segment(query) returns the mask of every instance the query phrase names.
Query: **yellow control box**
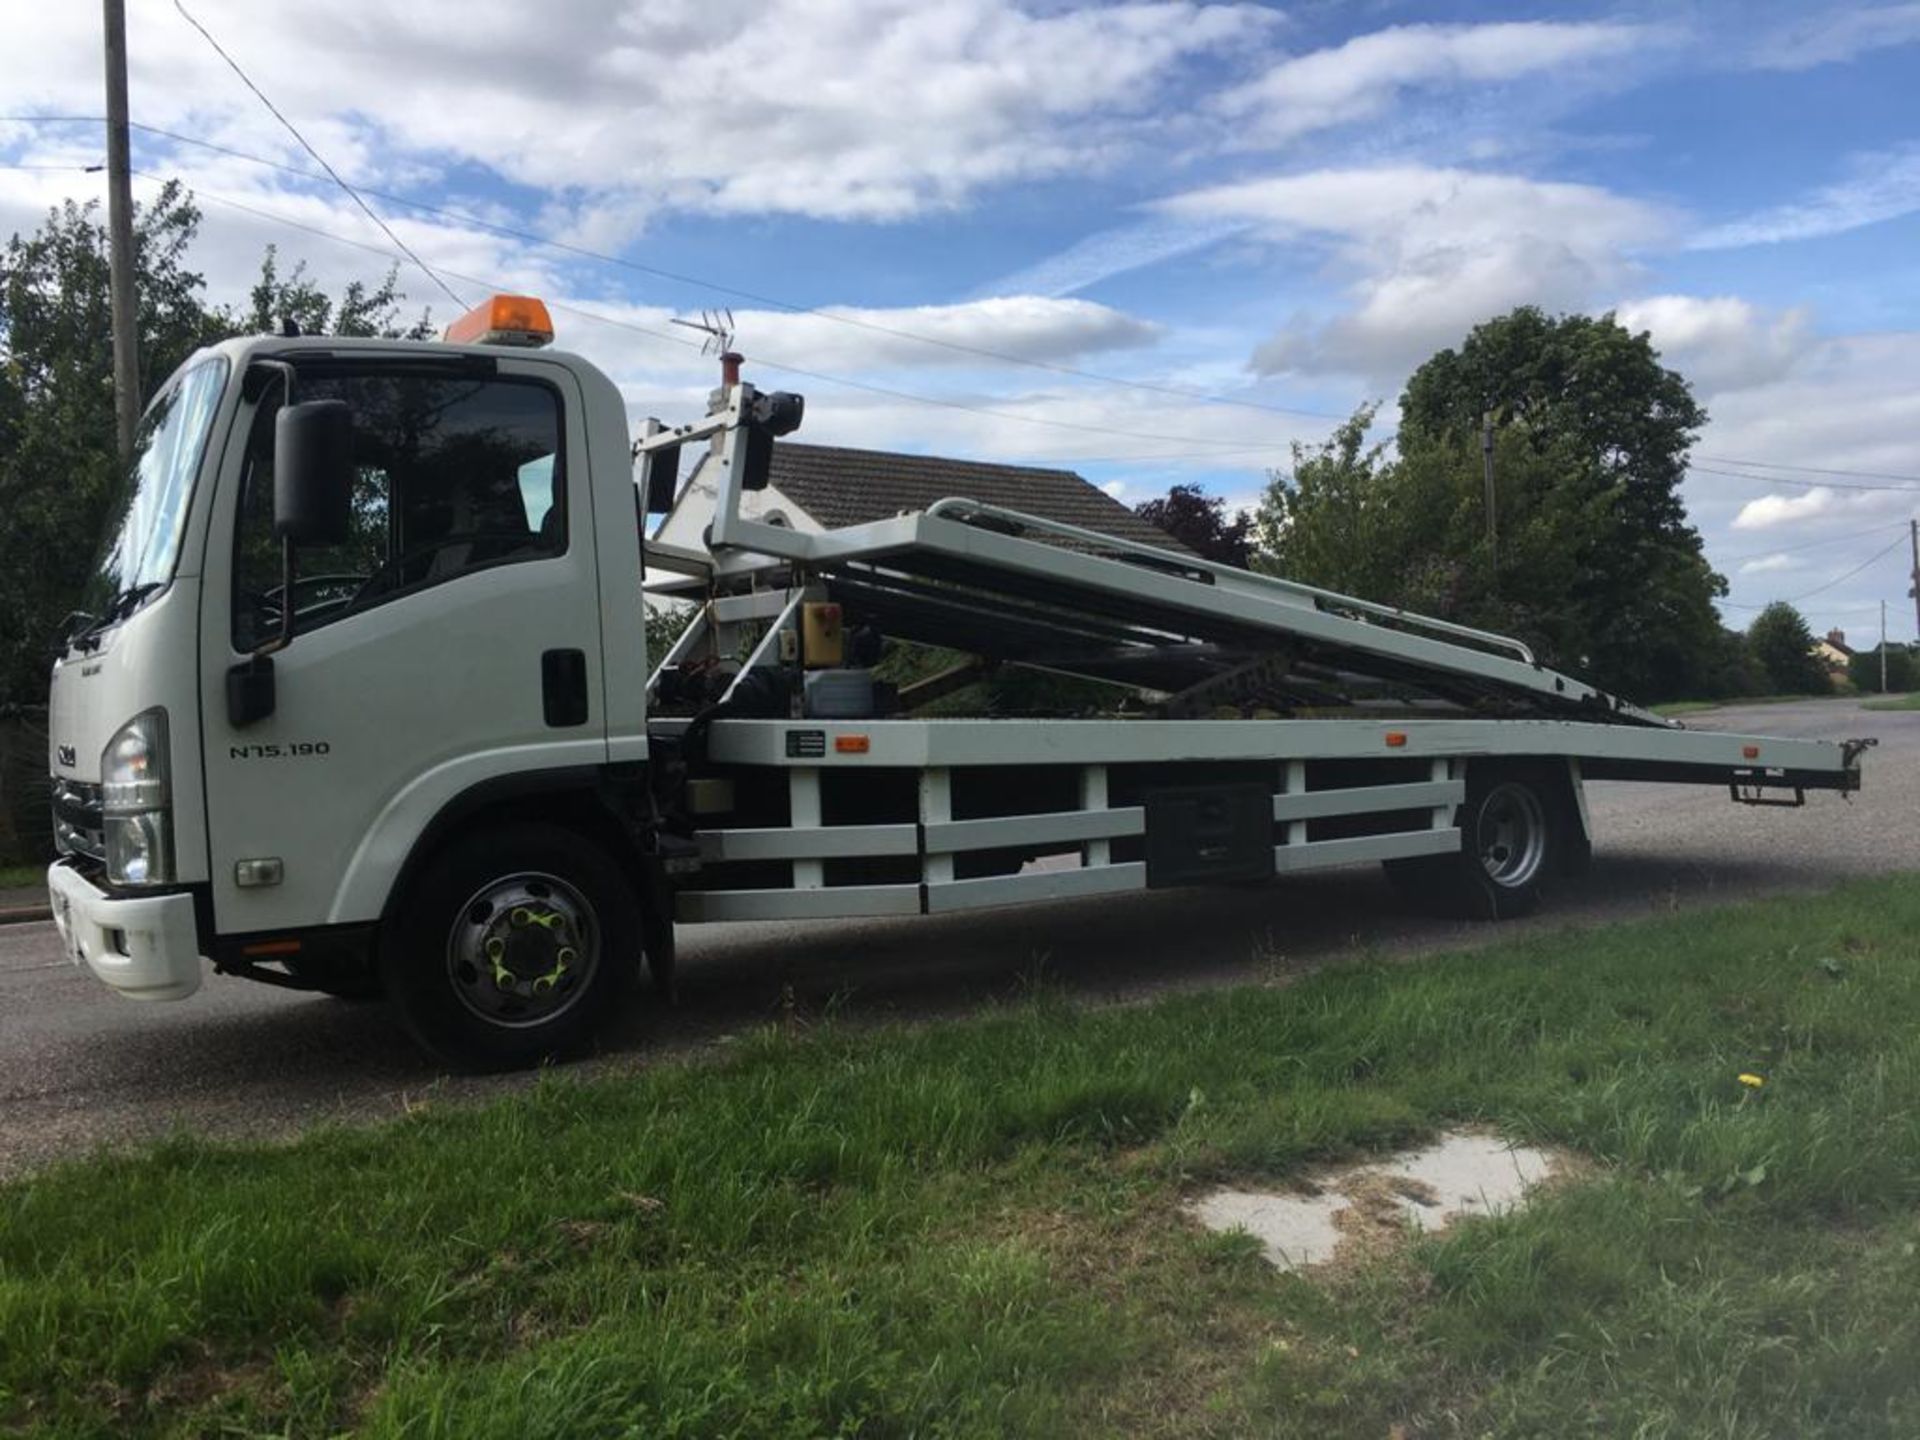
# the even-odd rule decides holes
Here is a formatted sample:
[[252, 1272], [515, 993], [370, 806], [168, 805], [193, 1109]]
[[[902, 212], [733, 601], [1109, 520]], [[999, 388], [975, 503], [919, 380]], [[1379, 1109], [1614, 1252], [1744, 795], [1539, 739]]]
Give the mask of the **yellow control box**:
[[802, 608], [802, 646], [806, 669], [838, 668], [844, 663], [844, 639], [842, 609], [837, 603], [806, 603]]

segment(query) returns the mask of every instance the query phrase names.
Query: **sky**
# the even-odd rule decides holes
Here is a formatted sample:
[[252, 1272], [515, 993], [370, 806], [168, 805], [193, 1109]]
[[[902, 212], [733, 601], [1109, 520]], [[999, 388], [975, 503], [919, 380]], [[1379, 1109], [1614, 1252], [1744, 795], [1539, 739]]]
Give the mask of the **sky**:
[[[1159, 0], [1092, 7], [1059, 0], [420, 0], [300, 6], [185, 0], [189, 11], [464, 305], [502, 289], [546, 298], [563, 347], [588, 355], [618, 381], [636, 418], [692, 419], [717, 373], [684, 321], [724, 308], [756, 382], [808, 395], [802, 440], [1070, 466], [1132, 504], [1184, 482], [1247, 505], [1297, 444], [1314, 445], [1360, 403], [1382, 402], [1378, 434], [1390, 434], [1404, 378], [1426, 357], [1516, 304], [1617, 316], [1689, 378], [1709, 414], [1684, 494], [1739, 629], [1774, 598], [1865, 644], [1916, 637], [1905, 523], [1920, 510], [1920, 3], [1685, 0], [1635, 7], [1311, 1], [1287, 6]], [[399, 253], [168, 0], [128, 4], [136, 200], [178, 176], [205, 211], [194, 260], [215, 300], [242, 298], [269, 243], [329, 287], [382, 274]], [[54, 203], [104, 195], [99, 7], [12, 5], [1, 105], [0, 119], [0, 236], [33, 228]], [[400, 287], [442, 322], [461, 307], [404, 259]]]

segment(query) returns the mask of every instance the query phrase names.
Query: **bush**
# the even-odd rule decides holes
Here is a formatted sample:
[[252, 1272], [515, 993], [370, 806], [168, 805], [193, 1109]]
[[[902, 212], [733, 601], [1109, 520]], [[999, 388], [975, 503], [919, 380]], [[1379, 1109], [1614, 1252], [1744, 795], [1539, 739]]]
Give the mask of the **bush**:
[[[1920, 688], [1920, 663], [1911, 647], [1902, 645], [1887, 645], [1886, 650], [1886, 687], [1889, 692], [1906, 693]], [[1871, 651], [1861, 651], [1852, 656], [1849, 663], [1849, 677], [1854, 686], [1863, 693], [1879, 693], [1882, 688], [1882, 669], [1878, 647]]]
[[1766, 674], [1770, 690], [1782, 694], [1830, 694], [1832, 685], [1823, 662], [1813, 651], [1815, 640], [1803, 616], [1789, 602], [1777, 601], [1767, 606], [1754, 620], [1746, 633], [1750, 650]]

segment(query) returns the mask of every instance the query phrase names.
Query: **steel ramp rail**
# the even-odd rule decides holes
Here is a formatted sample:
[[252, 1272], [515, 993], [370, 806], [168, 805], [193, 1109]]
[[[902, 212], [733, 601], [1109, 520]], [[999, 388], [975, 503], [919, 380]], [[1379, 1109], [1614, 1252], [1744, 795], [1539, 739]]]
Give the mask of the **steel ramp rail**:
[[1424, 687], [1473, 707], [1671, 729], [1682, 727], [1546, 667], [1518, 640], [1276, 577], [1261, 575], [1170, 550], [1124, 542], [1098, 532], [958, 496], [940, 499], [924, 511], [812, 534], [742, 515], [744, 434], [753, 387], [736, 384], [719, 407], [698, 424], [642, 440], [638, 454], [707, 438], [714, 446], [699, 468], [716, 467], [714, 517], [705, 535], [712, 586], [723, 592], [785, 562], [833, 581], [836, 574], [884, 589], [917, 588], [920, 600], [945, 596], [990, 620], [998, 598], [1020, 601], [1026, 614], [1086, 617], [1131, 629], [1138, 650], [1199, 639], [1257, 650], [1307, 652], [1319, 667]]
[[[1679, 729], [1669, 721], [1519, 655], [1519, 642], [1458, 627], [1460, 640], [1394, 627], [1403, 622], [1436, 631], [1449, 624], [1169, 552], [1132, 547], [1134, 560], [1074, 550], [954, 518], [954, 512], [983, 515], [993, 510], [955, 496], [932, 510], [811, 535], [734, 517], [717, 549], [730, 547], [797, 562], [831, 578], [842, 572], [881, 582], [904, 579], [973, 593], [973, 602], [990, 606], [996, 593], [1017, 596], [1039, 609], [1103, 615], [1174, 639], [1194, 632], [1254, 647], [1298, 644], [1364, 672], [1369, 664], [1391, 678], [1517, 702], [1528, 708], [1616, 723]], [[988, 519], [1070, 532], [1078, 528], [1002, 510]], [[1467, 639], [1514, 650], [1500, 655], [1462, 642]], [[1096, 537], [1105, 548], [1125, 548], [1105, 537]]]

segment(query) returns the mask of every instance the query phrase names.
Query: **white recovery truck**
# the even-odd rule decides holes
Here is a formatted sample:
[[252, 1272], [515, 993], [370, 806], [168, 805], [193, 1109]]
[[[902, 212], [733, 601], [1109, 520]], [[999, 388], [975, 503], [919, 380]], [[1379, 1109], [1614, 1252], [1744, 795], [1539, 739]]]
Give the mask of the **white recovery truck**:
[[[542, 349], [552, 330], [539, 302], [500, 296], [450, 327], [447, 343], [263, 336], [220, 343], [189, 360], [150, 406], [86, 615], [73, 621], [52, 675], [50, 757], [60, 858], [48, 872], [54, 912], [70, 958], [128, 997], [181, 1000], [215, 973], [350, 996], [383, 993], [430, 1052], [468, 1067], [523, 1065], [579, 1044], [647, 972], [669, 988], [675, 923], [925, 914], [1168, 886], [1236, 885], [1375, 860], [1420, 898], [1495, 919], [1530, 909], [1544, 880], [1577, 869], [1589, 854], [1582, 779], [1709, 783], [1750, 802], [1799, 804], [1806, 790], [1855, 790], [1860, 746], [1691, 732], [1541, 665], [1521, 642], [953, 496], [916, 513], [811, 535], [755, 514], [775, 443], [800, 423], [801, 400], [741, 383], [735, 361], [702, 420], [630, 439], [621, 393], [587, 360]], [[1027, 667], [1117, 685], [1127, 701], [1091, 717], [924, 718], [929, 699], [977, 664]], [[644, 517], [672, 505], [682, 452], [694, 453], [715, 510], [701, 549], [647, 543]], [[647, 655], [643, 581], [648, 571], [700, 607], [670, 654]], [[915, 685], [877, 682], [874, 659], [900, 641], [974, 658]]]

